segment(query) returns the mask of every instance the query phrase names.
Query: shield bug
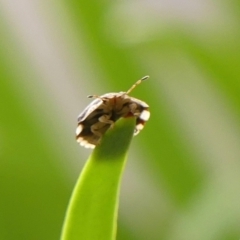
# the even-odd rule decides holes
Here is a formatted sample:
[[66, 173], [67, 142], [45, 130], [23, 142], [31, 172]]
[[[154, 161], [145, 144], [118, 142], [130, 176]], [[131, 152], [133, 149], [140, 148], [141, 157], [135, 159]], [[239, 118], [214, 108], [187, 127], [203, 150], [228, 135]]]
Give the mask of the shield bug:
[[138, 85], [143, 81], [148, 79], [150, 76], [145, 76], [137, 81], [127, 92], [112, 93], [108, 93], [100, 96], [94, 95], [89, 95], [88, 98], [95, 98], [82, 112], [78, 117], [78, 126], [76, 130], [76, 139], [79, 144], [87, 148], [94, 148], [100, 141], [103, 135], [108, 129], [113, 127], [115, 122], [122, 117], [136, 117], [136, 124], [134, 132], [134, 135], [136, 135], [143, 129], [145, 122], [149, 120], [150, 115], [149, 108], [148, 104], [138, 99], [129, 96], [128, 94]]

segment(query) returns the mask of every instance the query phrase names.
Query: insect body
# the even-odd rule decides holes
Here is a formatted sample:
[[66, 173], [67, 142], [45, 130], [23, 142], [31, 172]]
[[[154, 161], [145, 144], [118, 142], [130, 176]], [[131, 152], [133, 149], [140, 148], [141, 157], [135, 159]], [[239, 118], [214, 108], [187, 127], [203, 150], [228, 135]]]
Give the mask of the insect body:
[[87, 96], [90, 98], [95, 98], [83, 111], [78, 117], [78, 126], [76, 130], [76, 138], [78, 143], [82, 146], [89, 148], [94, 148], [100, 141], [103, 135], [108, 129], [113, 127], [115, 122], [122, 117], [136, 117], [136, 124], [134, 132], [134, 135], [138, 135], [139, 131], [143, 129], [145, 122], [150, 118], [149, 106], [145, 102], [127, 95], [139, 84], [143, 81], [149, 78], [149, 76], [145, 76], [139, 80], [126, 92], [113, 93], [109, 93], [99, 96], [93, 95]]

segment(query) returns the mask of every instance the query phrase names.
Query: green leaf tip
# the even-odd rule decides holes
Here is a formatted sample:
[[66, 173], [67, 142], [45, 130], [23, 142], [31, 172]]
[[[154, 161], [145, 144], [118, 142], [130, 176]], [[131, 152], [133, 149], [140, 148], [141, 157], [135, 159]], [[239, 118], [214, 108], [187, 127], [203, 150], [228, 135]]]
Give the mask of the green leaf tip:
[[109, 129], [105, 134], [100, 144], [96, 147], [84, 166], [73, 192], [66, 215], [62, 233], [61, 240], [114, 240], [116, 236], [117, 222], [118, 203], [121, 178], [125, 165], [127, 152], [132, 138], [135, 125], [135, 118], [126, 118], [118, 120], [113, 129]]
[[135, 119], [133, 118], [123, 118], [121, 119], [115, 123], [115, 126], [111, 129], [109, 129], [103, 137], [100, 144], [95, 148], [93, 152], [93, 156], [97, 155], [99, 159], [110, 159], [114, 157], [114, 156], [121, 155], [125, 154], [125, 153], [129, 146], [132, 138], [135, 124]]

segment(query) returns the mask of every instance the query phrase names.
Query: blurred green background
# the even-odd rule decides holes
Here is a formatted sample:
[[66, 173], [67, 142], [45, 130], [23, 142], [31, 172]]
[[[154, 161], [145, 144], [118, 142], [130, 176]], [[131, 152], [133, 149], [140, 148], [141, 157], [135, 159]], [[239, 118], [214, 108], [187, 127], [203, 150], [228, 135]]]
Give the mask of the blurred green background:
[[0, 240], [52, 240], [59, 239], [65, 212], [72, 189], [84, 163], [91, 151], [78, 146], [75, 140], [76, 117], [90, 101], [86, 96], [90, 94], [103, 94], [109, 92], [125, 91], [138, 79], [148, 74], [152, 77], [133, 91], [133, 96], [147, 102], [151, 108], [151, 117], [144, 130], [133, 140], [122, 184], [119, 214], [118, 240], [229, 240], [240, 239], [240, 34], [240, 1], [228, 1], [197, 0], [93, 1], [1, 0], [0, 5], [0, 110]]

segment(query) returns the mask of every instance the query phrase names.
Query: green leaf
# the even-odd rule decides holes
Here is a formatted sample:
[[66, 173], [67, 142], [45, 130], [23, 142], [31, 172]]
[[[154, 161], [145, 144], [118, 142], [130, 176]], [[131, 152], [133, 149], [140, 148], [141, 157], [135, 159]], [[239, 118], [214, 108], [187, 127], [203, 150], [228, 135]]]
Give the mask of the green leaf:
[[116, 238], [117, 217], [120, 183], [126, 160], [127, 151], [131, 141], [135, 124], [135, 118], [127, 118], [121, 119], [115, 124], [114, 128], [107, 131], [102, 140], [100, 145], [96, 147], [82, 171], [73, 192], [67, 212], [61, 239], [64, 240], [112, 240]]

